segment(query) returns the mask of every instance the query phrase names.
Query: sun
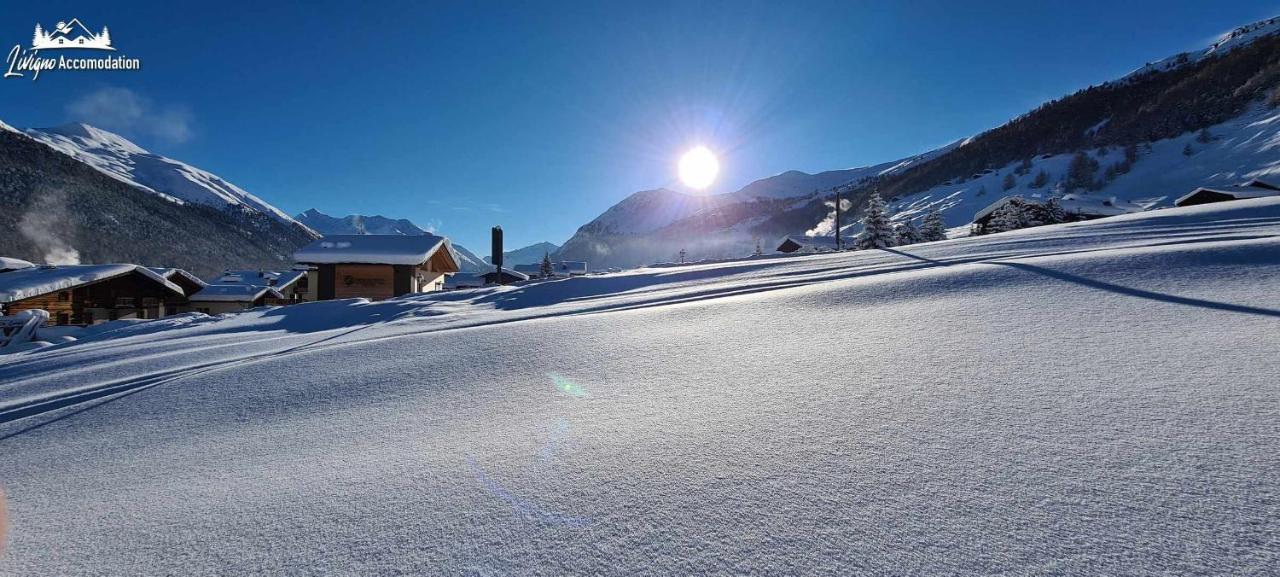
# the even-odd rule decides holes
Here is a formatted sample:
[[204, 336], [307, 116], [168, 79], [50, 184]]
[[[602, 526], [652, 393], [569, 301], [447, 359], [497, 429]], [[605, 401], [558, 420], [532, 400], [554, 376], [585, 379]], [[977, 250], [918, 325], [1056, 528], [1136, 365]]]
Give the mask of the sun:
[[713, 153], [704, 146], [699, 145], [685, 153], [681, 158], [678, 165], [680, 179], [685, 185], [695, 189], [705, 189], [713, 183], [719, 171], [719, 162]]

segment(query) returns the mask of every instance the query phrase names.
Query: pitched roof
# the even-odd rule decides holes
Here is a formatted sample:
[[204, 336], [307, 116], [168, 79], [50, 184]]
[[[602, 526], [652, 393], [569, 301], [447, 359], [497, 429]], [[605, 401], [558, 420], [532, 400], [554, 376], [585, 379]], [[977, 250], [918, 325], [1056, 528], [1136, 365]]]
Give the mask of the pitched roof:
[[310, 264], [364, 263], [371, 264], [416, 265], [426, 262], [442, 247], [448, 248], [446, 253], [457, 268], [448, 238], [431, 235], [333, 235], [312, 242], [296, 251], [294, 255], [296, 262]]
[[1197, 195], [1203, 192], [1213, 193], [1228, 196], [1235, 200], [1276, 196], [1280, 196], [1280, 191], [1265, 182], [1262, 186], [1255, 185], [1256, 181], [1245, 185], [1200, 187], [1174, 201], [1175, 206], [1180, 206]]
[[0, 276], [0, 302], [12, 302], [40, 295], [72, 288], [136, 272], [149, 279], [180, 295], [185, 294], [181, 288], [150, 269], [139, 265], [127, 264], [103, 264], [99, 265], [47, 265], [6, 272]]
[[35, 265], [28, 261], [10, 257], [0, 257], [0, 271], [6, 271], [17, 270], [34, 267]]
[[189, 297], [190, 302], [253, 302], [265, 295], [277, 298], [284, 298], [280, 292], [271, 287], [246, 284], [213, 284], [207, 286]]
[[179, 276], [188, 280], [201, 287], [207, 286], [208, 283], [200, 279], [193, 274], [183, 269], [177, 268], [155, 267], [146, 267], [151, 271], [155, 272], [166, 279], [171, 279], [175, 276]]

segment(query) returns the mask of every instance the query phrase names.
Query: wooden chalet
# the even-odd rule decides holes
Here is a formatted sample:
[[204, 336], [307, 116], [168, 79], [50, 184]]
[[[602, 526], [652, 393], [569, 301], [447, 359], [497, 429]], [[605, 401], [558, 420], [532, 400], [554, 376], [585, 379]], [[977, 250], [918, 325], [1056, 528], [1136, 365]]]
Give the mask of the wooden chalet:
[[385, 299], [406, 294], [442, 290], [447, 276], [460, 271], [448, 238], [431, 235], [335, 235], [316, 240], [295, 252], [295, 262], [315, 269], [308, 274], [318, 300], [353, 298]]
[[120, 319], [155, 319], [166, 315], [165, 303], [171, 299], [183, 299], [185, 295], [182, 288], [146, 267], [129, 264], [105, 264], [101, 265], [52, 265], [34, 266], [0, 273], [0, 314], [11, 315], [25, 310], [42, 309], [50, 312], [49, 325], [88, 325]]

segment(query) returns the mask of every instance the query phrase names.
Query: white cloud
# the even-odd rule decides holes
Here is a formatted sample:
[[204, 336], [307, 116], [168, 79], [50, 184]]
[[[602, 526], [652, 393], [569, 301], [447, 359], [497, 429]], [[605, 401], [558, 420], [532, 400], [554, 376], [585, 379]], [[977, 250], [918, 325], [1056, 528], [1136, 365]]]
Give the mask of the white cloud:
[[189, 110], [181, 106], [159, 106], [150, 99], [130, 89], [115, 87], [104, 87], [81, 97], [69, 103], [65, 109], [73, 121], [80, 121], [112, 131], [128, 134], [149, 136], [168, 143], [181, 143], [190, 140], [193, 134], [193, 117]]

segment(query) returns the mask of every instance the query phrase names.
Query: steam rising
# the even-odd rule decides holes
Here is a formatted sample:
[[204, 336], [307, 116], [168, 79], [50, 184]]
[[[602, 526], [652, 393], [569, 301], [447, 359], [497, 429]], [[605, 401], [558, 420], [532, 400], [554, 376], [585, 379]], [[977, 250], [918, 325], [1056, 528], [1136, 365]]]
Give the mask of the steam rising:
[[48, 194], [40, 195], [20, 220], [18, 228], [20, 233], [36, 247], [40, 252], [45, 263], [59, 265], [80, 264], [79, 252], [66, 239], [71, 236], [69, 230], [71, 221], [66, 208], [66, 195], [61, 191], [53, 191]]
[[[834, 235], [836, 214], [834, 201], [825, 201], [824, 205], [831, 209], [828, 214], [823, 220], [810, 230], [806, 231], [805, 236], [825, 236]], [[852, 207], [852, 203], [847, 199], [841, 199], [841, 211], [846, 212]]]

